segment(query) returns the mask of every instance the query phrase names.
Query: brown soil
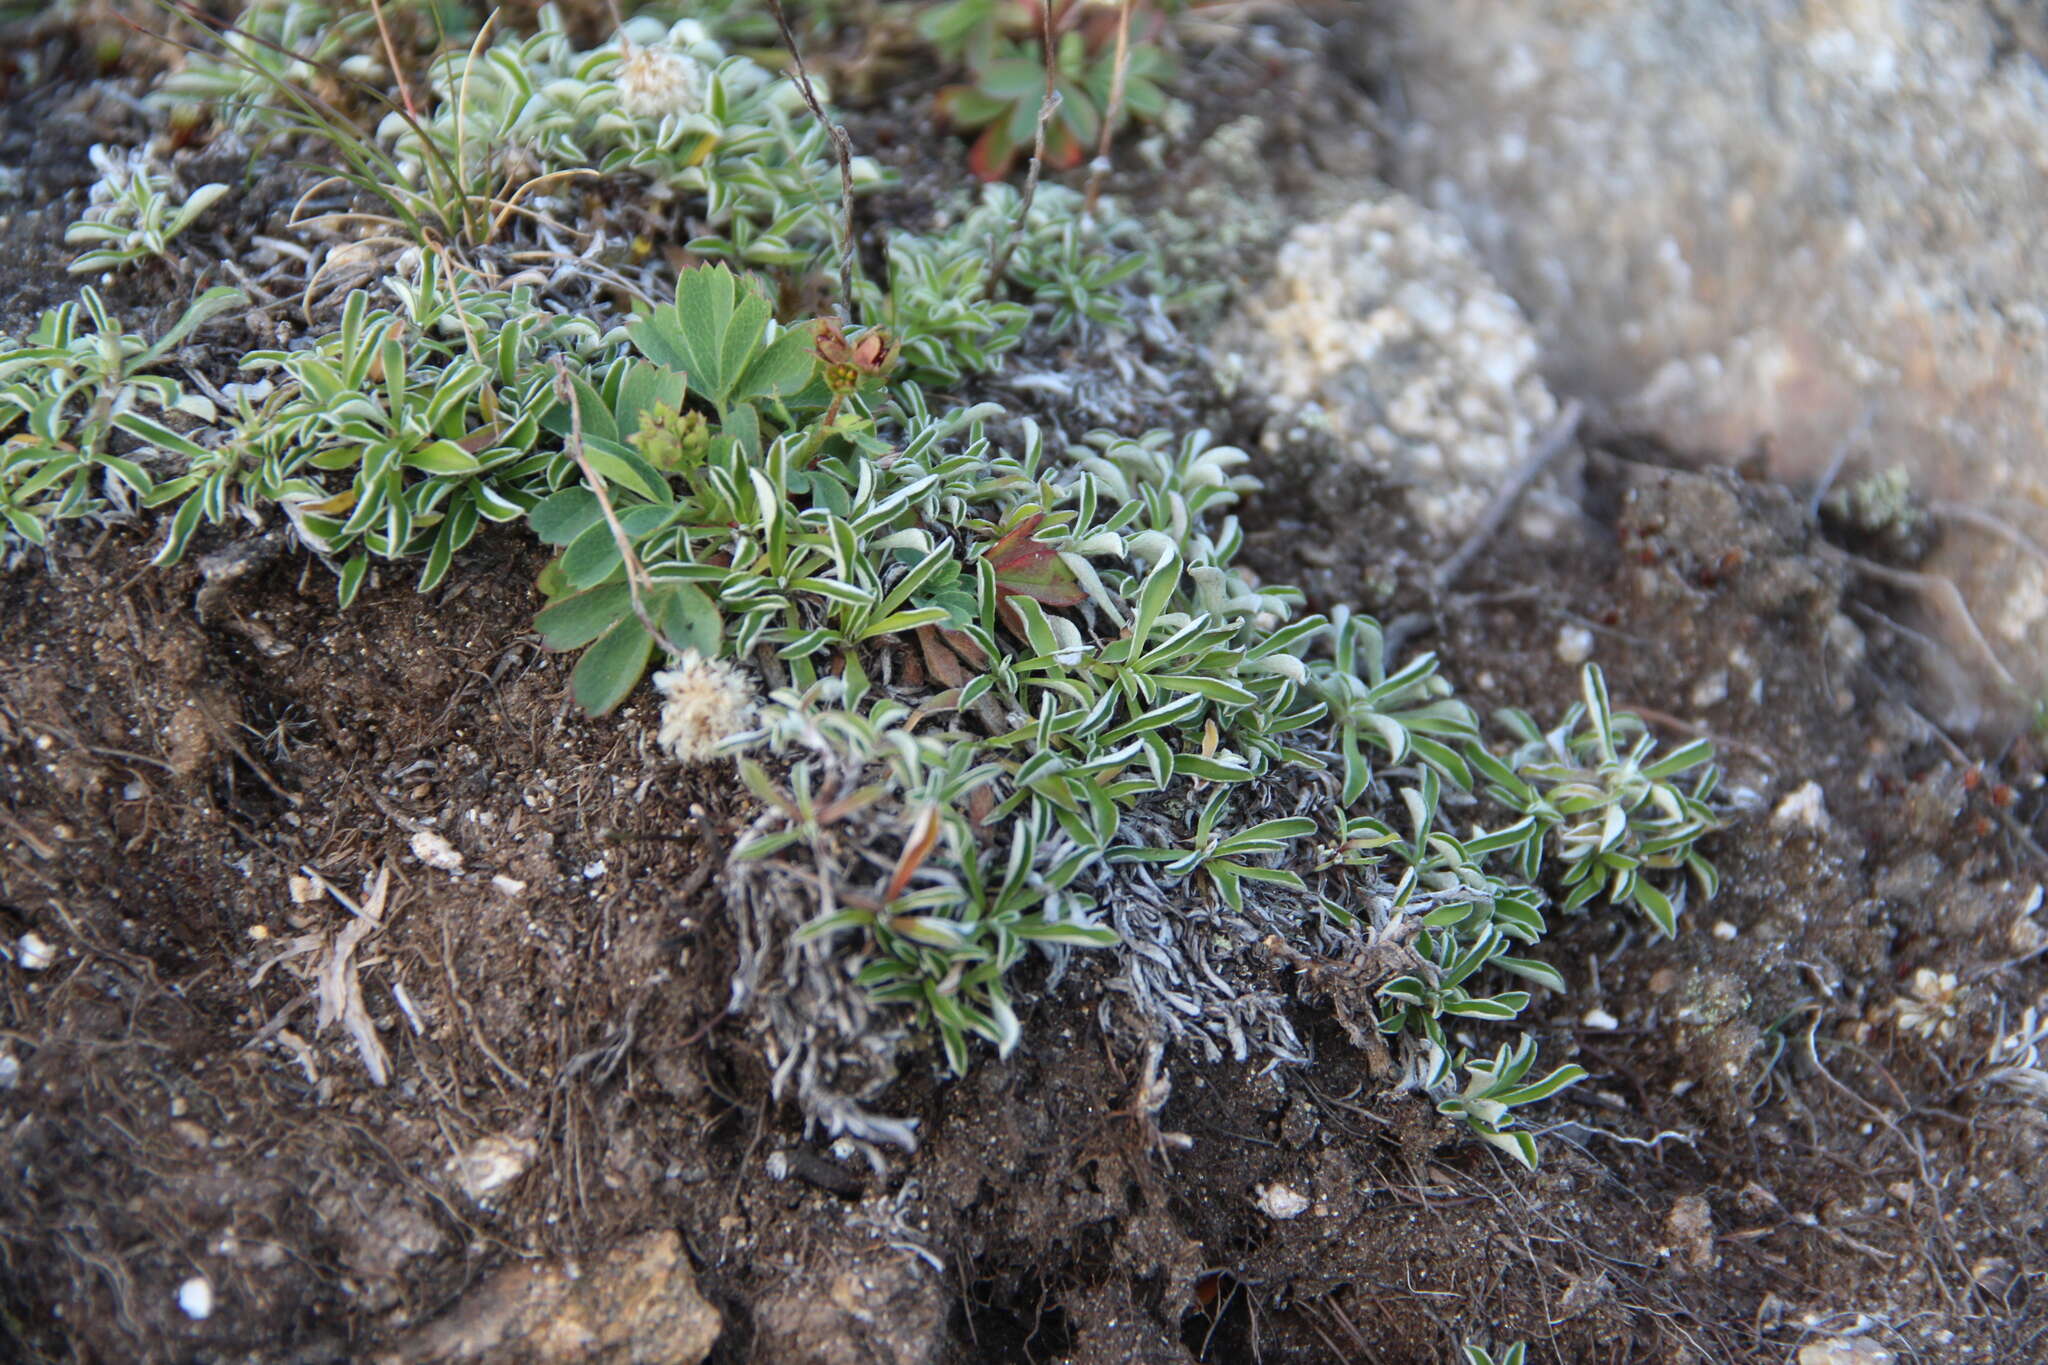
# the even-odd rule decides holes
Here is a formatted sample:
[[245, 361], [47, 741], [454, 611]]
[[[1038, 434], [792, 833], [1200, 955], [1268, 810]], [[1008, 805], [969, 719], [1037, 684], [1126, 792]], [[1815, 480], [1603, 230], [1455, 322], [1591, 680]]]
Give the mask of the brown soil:
[[[1913, 711], [1916, 645], [1884, 600], [1851, 600], [1794, 495], [1613, 442], [1585, 468], [1586, 521], [1557, 543], [1509, 543], [1449, 599], [1421, 590], [1426, 557], [1373, 491], [1283, 471], [1246, 517], [1258, 568], [1401, 619], [1476, 705], [1558, 710], [1574, 688], [1559, 629], [1590, 630], [1617, 697], [1674, 737], [1700, 725], [1720, 742], [1742, 814], [1711, 846], [1726, 888], [1669, 943], [1604, 910], [1565, 925], [1546, 947], [1574, 989], [1535, 1007], [1545, 1066], [1575, 1057], [1594, 1077], [1543, 1108], [1545, 1165], [1525, 1176], [1409, 1100], [1391, 1100], [1322, 1006], [1300, 1007], [1317, 1063], [1293, 1070], [1164, 1058], [1165, 1106], [1094, 959], [1025, 1011], [1026, 1048], [947, 1083], [936, 1060], [891, 1091], [890, 1110], [919, 1119], [920, 1149], [874, 1168], [821, 1147], [767, 1098], [769, 1065], [723, 1010], [735, 946], [714, 872], [750, 801], [723, 768], [681, 774], [651, 759], [645, 703], [592, 722], [566, 700], [566, 670], [527, 634], [540, 558], [514, 533], [480, 540], [431, 598], [391, 578], [338, 614], [326, 574], [274, 539], [220, 537], [177, 571], [151, 570], [148, 528], [76, 532], [0, 584], [0, 941], [36, 933], [57, 953], [41, 972], [0, 960], [0, 1054], [20, 1068], [0, 1107], [0, 1357], [78, 1362], [427, 1360], [448, 1341], [419, 1332], [522, 1264], [592, 1263], [643, 1234], [674, 1230], [720, 1323], [713, 1362], [1438, 1361], [1463, 1340], [1529, 1339], [1533, 1361], [1777, 1361], [1857, 1325], [1903, 1360], [2042, 1360], [2048, 1324], [2039, 1289], [2048, 1120], [1985, 1081], [1979, 1057], [2048, 985], [2027, 907], [2048, 822], [2037, 747], [1938, 734]], [[356, 917], [313, 876], [358, 903], [388, 874], [383, 913], [352, 959], [390, 1080], [378, 1087], [344, 1026], [317, 1020], [314, 971]], [[0, 279], [30, 313], [63, 286], [45, 216], [21, 212], [0, 233]], [[1925, 1039], [1885, 1013], [1921, 966], [1963, 979], [1956, 1015]], [[9, 103], [0, 149], [82, 147], [23, 124], [44, 94]], [[1826, 791], [1822, 828], [1773, 821], [1774, 805], [1811, 778]], [[203, 1322], [179, 1310], [177, 1286], [201, 1274], [219, 1303]], [[459, 873], [425, 866], [412, 849], [430, 830], [463, 855]], [[491, 1158], [520, 1173], [479, 1199], [461, 1176]], [[1291, 1220], [1258, 1205], [1276, 1184], [1310, 1200]]]

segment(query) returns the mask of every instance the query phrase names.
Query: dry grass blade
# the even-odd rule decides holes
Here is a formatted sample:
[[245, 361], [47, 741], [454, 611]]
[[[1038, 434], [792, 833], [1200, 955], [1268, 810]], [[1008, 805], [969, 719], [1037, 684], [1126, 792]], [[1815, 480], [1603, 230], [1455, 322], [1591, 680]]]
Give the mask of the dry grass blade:
[[1580, 400], [1574, 399], [1568, 402], [1556, 421], [1539, 440], [1507, 486], [1503, 488], [1486, 510], [1477, 527], [1451, 556], [1442, 563], [1435, 575], [1438, 592], [1446, 592], [1456, 584], [1477, 558], [1494, 540], [1521, 499], [1546, 469], [1573, 444], [1584, 410]]
[[2011, 523], [1982, 509], [1966, 504], [1949, 501], [1934, 501], [1928, 509], [1940, 518], [1966, 522], [1996, 535], [2048, 568], [2048, 550]]
[[1818, 552], [1839, 559], [1866, 577], [1920, 594], [1971, 643], [2003, 688], [2014, 693], [2020, 690], [2020, 683], [2001, 660], [1978, 624], [1961, 591], [1954, 581], [1944, 576], [1891, 567], [1823, 543], [1816, 546]]
[[388, 865], [379, 871], [368, 896], [359, 905], [310, 870], [307, 874], [331, 896], [350, 910], [355, 917], [331, 941], [316, 970], [319, 1029], [339, 1022], [350, 1037], [374, 1084], [384, 1086], [389, 1080], [389, 1058], [367, 1013], [354, 954], [363, 941], [381, 929], [389, 892], [390, 872]]
[[920, 810], [915, 818], [910, 836], [906, 842], [882, 899], [885, 905], [899, 897], [936, 846], [942, 826], [939, 808], [935, 805], [927, 805]]

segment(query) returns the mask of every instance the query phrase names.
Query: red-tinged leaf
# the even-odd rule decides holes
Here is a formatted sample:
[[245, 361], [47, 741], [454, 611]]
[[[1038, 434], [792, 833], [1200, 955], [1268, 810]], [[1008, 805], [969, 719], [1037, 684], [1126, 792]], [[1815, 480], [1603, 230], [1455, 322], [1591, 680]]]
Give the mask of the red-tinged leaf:
[[1044, 519], [1044, 513], [1034, 513], [1020, 522], [996, 541], [990, 548], [987, 556], [992, 564], [999, 567], [1005, 557], [1014, 553], [1027, 542]]
[[455, 442], [458, 447], [472, 456], [481, 454], [485, 450], [496, 444], [503, 433], [501, 427], [494, 423], [480, 428]]
[[919, 868], [924, 864], [936, 845], [941, 829], [939, 807], [929, 804], [919, 811], [882, 900], [885, 905], [895, 900], [904, 890]]
[[1068, 568], [1055, 548], [1033, 539], [1032, 534], [1043, 519], [1043, 514], [1036, 514], [1019, 523], [992, 546], [986, 557], [995, 573], [998, 595], [1028, 596], [1046, 606], [1065, 607], [1079, 605], [1087, 597], [1074, 573]]
[[1048, 607], [1069, 607], [1081, 604], [1087, 597], [1075, 575], [1050, 547], [1041, 547], [1041, 551], [1020, 556], [996, 571], [998, 595], [1027, 596]]
[[1003, 125], [999, 122], [986, 128], [971, 147], [969, 158], [970, 167], [979, 178], [990, 182], [999, 181], [1005, 178], [1018, 150], [1009, 138]]

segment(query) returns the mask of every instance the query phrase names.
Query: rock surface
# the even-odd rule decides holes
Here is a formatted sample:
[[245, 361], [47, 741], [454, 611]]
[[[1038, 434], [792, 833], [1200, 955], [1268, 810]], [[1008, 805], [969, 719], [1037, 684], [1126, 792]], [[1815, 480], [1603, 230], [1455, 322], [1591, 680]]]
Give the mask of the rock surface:
[[718, 1311], [700, 1295], [679, 1235], [662, 1230], [624, 1241], [593, 1263], [555, 1262], [512, 1266], [495, 1273], [469, 1293], [450, 1313], [407, 1338], [397, 1351], [378, 1358], [378, 1365], [425, 1365], [429, 1362], [487, 1361], [497, 1365], [695, 1365], [709, 1353], [723, 1326]]
[[[1654, 430], [1680, 447], [1737, 458], [1764, 443], [1780, 476], [1815, 477], [1843, 451], [1849, 472], [1903, 464], [1932, 496], [1995, 514], [2039, 548], [2048, 540], [2048, 218], [2041, 211], [2048, 160], [2048, 25], [2017, 0], [1779, 0], [1733, 7], [1720, 0], [1380, 0], [1397, 40], [1388, 46], [1389, 104], [1410, 119], [1393, 179], [1462, 223], [1490, 267], [1533, 317], [1552, 384], [1604, 403], [1617, 423]], [[1929, 569], [1956, 577], [1991, 641], [2025, 682], [2048, 677], [2048, 557], [1966, 513], [1951, 513]]]
[[829, 1264], [761, 1300], [755, 1309], [755, 1359], [811, 1362], [815, 1365], [930, 1365], [942, 1348], [948, 1299], [942, 1283], [917, 1258], [899, 1251], [856, 1251], [842, 1246]]
[[1456, 222], [1395, 191], [1375, 187], [1366, 198], [1333, 217], [1294, 228], [1277, 255], [1270, 282], [1249, 296], [1219, 332], [1214, 350], [1231, 378], [1266, 396], [1272, 415], [1264, 439], [1277, 448], [1311, 432], [1328, 435], [1339, 459], [1405, 487], [1412, 510], [1425, 528], [1450, 536], [1470, 525], [1558, 411], [1539, 373], [1537, 340], [1520, 310], [1486, 272]]

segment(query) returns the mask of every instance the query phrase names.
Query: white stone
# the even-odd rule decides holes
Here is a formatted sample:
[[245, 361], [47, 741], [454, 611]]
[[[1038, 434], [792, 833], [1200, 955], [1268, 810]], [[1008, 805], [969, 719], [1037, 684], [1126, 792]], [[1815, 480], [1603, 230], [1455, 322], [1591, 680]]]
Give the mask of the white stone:
[[1619, 1020], [1608, 1011], [1597, 1007], [1586, 1012], [1582, 1017], [1581, 1023], [1587, 1028], [1602, 1031], [1613, 1031], [1619, 1028]]
[[56, 949], [38, 934], [32, 931], [21, 936], [18, 942], [16, 954], [17, 963], [26, 971], [43, 971], [55, 963]]
[[427, 866], [450, 873], [461, 871], [465, 860], [464, 856], [444, 836], [432, 830], [423, 829], [413, 835], [410, 846], [415, 856]]
[[1594, 639], [1592, 631], [1584, 626], [1569, 623], [1559, 628], [1555, 645], [1555, 653], [1560, 661], [1569, 666], [1577, 666], [1591, 656]]
[[1259, 1188], [1256, 1206], [1269, 1217], [1281, 1221], [1291, 1220], [1298, 1217], [1310, 1207], [1310, 1200], [1288, 1186], [1276, 1183]]
[[182, 1282], [177, 1291], [177, 1299], [180, 1309], [193, 1321], [203, 1321], [210, 1317], [215, 1308], [215, 1296], [211, 1284], [202, 1276], [194, 1276]]
[[447, 1169], [461, 1189], [473, 1200], [480, 1202], [511, 1184], [524, 1174], [537, 1156], [538, 1148], [531, 1139], [496, 1136], [488, 1136], [477, 1141], [464, 1152], [447, 1163]]
[[1830, 824], [1823, 791], [1817, 782], [1809, 780], [1784, 798], [1775, 809], [1772, 816], [1773, 823], [1790, 826], [1803, 826], [1817, 832], [1826, 830]]

